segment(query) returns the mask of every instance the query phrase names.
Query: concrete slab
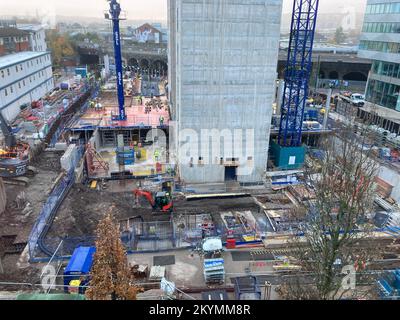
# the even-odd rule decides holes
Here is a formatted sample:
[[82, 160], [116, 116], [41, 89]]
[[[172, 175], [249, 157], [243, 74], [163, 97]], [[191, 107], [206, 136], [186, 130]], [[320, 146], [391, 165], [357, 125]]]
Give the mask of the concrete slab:
[[[175, 265], [166, 265], [166, 276], [169, 281], [173, 281], [177, 286], [185, 288], [197, 288], [206, 286], [203, 274], [203, 259], [198, 255], [193, 253], [189, 250], [177, 250], [163, 253], [155, 253], [132, 254], [128, 255], [128, 260], [130, 264], [140, 264], [153, 266], [153, 260], [155, 256], [160, 257], [167, 257], [173, 255], [175, 256]], [[248, 270], [256, 274], [267, 274], [273, 272], [272, 263], [268, 263], [264, 261], [259, 261], [255, 262], [249, 261], [234, 261], [230, 252], [223, 253], [223, 258], [225, 261], [226, 284], [230, 284], [229, 278], [248, 275]]]
[[[176, 261], [174, 265], [170, 265], [166, 266], [166, 272], [168, 280], [175, 282], [176, 285], [181, 286], [204, 286], [204, 281], [202, 271], [202, 263], [200, 257], [196, 255], [191, 256], [190, 251], [186, 250], [180, 251], [174, 251], [173, 254], [175, 255]], [[140, 254], [128, 255], [128, 259], [129, 263], [153, 265], [154, 254]], [[163, 254], [157, 254], [158, 257], [166, 256], [170, 256], [171, 252]]]
[[[156, 172], [156, 164], [157, 162], [154, 157], [154, 151], [152, 146], [148, 146], [141, 148], [146, 150], [146, 158], [139, 159], [135, 158], [135, 163], [131, 165], [125, 165], [125, 170], [132, 172], [133, 175], [138, 176], [148, 176], [156, 173], [160, 174], [165, 174], [167, 167], [164, 165], [161, 166], [161, 172]], [[109, 172], [119, 172], [119, 165], [117, 162], [116, 148], [108, 147], [110, 148], [104, 148], [97, 150], [101, 156], [103, 160], [109, 164]], [[165, 160], [165, 150], [159, 150], [161, 154], [161, 158]], [[98, 173], [99, 175], [104, 174], [104, 171], [99, 170], [98, 172], [95, 172], [95, 177]]]
[[[137, 100], [127, 98], [125, 107], [127, 116], [127, 121], [112, 121], [112, 114], [116, 115], [118, 112], [117, 98], [107, 93], [105, 93], [100, 96], [99, 102], [103, 105], [103, 110], [96, 110], [93, 108], [88, 108], [86, 112], [73, 124], [69, 127], [75, 130], [84, 129], [88, 127], [101, 127], [105, 128], [110, 127], [141, 127], [139, 126], [157, 128], [160, 124], [160, 117], [164, 118], [163, 125], [168, 126], [170, 121], [168, 109], [166, 106], [161, 109], [153, 108], [150, 113], [147, 113], [145, 104], [152, 99], [147, 98], [143, 98], [143, 105], [138, 105]], [[166, 104], [168, 100], [162, 96], [161, 101]]]
[[154, 256], [153, 259], [153, 263], [154, 265], [163, 266], [174, 265], [175, 263], [175, 255], [169, 255], [167, 256]]

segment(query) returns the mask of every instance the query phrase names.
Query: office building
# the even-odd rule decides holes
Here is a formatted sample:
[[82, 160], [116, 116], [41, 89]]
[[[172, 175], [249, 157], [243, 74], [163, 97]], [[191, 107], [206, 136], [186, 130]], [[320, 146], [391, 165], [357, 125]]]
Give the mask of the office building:
[[8, 121], [12, 121], [18, 115], [21, 110], [21, 106], [38, 100], [54, 88], [54, 83], [52, 71], [52, 64], [50, 52], [36, 52], [26, 51], [0, 57], [0, 109], [4, 116]]
[[368, 0], [360, 44], [359, 56], [365, 58], [373, 60], [373, 64], [369, 76], [366, 92], [366, 103], [364, 110], [368, 112], [373, 113], [386, 120], [384, 124], [385, 128], [391, 131], [400, 131], [399, 125], [400, 121], [400, 98], [399, 94], [400, 90], [400, 0]]

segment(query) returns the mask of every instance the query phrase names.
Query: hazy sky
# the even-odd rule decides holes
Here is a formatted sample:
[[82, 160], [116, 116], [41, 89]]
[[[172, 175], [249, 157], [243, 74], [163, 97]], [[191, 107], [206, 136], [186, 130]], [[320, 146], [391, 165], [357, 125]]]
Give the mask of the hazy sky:
[[[106, 0], [13, 0], [0, 0], [0, 15], [35, 15], [37, 11], [39, 16], [55, 14], [64, 16], [95, 17], [101, 18], [108, 5]], [[132, 20], [166, 20], [167, 0], [120, 0], [123, 9], [126, 10], [128, 18]], [[341, 6], [347, 5], [356, 7], [359, 10], [363, 12], [366, 0], [320, 0], [320, 9], [324, 12], [337, 9]], [[292, 6], [293, 0], [283, 0], [284, 6], [284, 12], [290, 12]]]
[[[10, 15], [34, 15], [37, 10], [39, 15], [46, 14], [53, 14], [65, 16], [94, 17], [103, 18], [103, 12], [108, 9], [108, 4], [106, 0], [13, 0], [0, 0], [0, 10], [1, 14]], [[134, 19], [166, 20], [167, 0], [120, 0], [123, 9], [127, 12], [128, 19]]]

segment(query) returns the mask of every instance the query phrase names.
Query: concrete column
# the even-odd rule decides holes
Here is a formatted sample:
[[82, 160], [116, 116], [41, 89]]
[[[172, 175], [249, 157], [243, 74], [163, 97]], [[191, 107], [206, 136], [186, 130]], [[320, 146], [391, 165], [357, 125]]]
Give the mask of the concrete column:
[[324, 118], [323, 125], [323, 129], [326, 130], [327, 128], [328, 121], [330, 109], [330, 107], [332, 95], [333, 90], [330, 88], [328, 91], [326, 105]]
[[110, 64], [109, 57], [110, 56], [106, 55], [102, 58], [104, 59], [104, 63], [106, 75], [106, 77], [108, 77], [110, 73]]
[[282, 104], [283, 100], [283, 95], [284, 91], [285, 81], [283, 80], [279, 80], [278, 90], [277, 97], [277, 115], [280, 115], [281, 111]]

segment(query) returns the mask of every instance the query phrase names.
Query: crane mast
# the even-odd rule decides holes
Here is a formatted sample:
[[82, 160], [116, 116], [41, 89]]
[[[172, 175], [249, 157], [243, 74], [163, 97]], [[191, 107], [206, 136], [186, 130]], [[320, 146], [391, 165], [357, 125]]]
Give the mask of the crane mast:
[[113, 29], [113, 36], [114, 50], [116, 71], [119, 111], [118, 120], [122, 121], [126, 120], [125, 104], [125, 100], [123, 80], [122, 60], [121, 49], [120, 23], [120, 20], [124, 20], [120, 17], [121, 13], [121, 7], [117, 0], [108, 0], [110, 4], [109, 14], [106, 14], [106, 18], [112, 21]]
[[297, 147], [301, 146], [302, 136], [302, 130], [306, 101], [308, 97], [308, 90], [310, 77], [312, 69], [312, 55], [319, 0], [294, 0], [290, 37], [285, 75], [285, 83], [281, 111], [280, 125], [278, 139], [278, 144], [282, 147]]

